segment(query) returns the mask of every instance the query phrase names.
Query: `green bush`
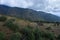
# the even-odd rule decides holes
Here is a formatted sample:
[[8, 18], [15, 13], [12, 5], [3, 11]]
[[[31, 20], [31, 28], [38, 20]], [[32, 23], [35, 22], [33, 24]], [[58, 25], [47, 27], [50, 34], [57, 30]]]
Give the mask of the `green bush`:
[[13, 23], [13, 22], [9, 20], [5, 23], [5, 27], [6, 26], [15, 32], [19, 30], [19, 29], [18, 25]]
[[21, 40], [21, 34], [19, 33], [15, 33], [11, 35], [9, 40]]
[[0, 21], [4, 21], [3, 22], [7, 20], [7, 17], [3, 16], [0, 16]]
[[60, 40], [60, 35], [58, 35], [57, 40]]
[[48, 39], [53, 40], [55, 39], [55, 37], [54, 33], [50, 32], [46, 32], [48, 33], [43, 33], [43, 37]]
[[42, 35], [40, 30], [38, 29], [40, 28], [36, 28], [34, 31], [35, 40], [42, 40]]
[[0, 32], [0, 40], [5, 40], [5, 34], [2, 32]]
[[24, 39], [25, 40], [42, 40], [41, 33], [41, 32], [38, 28], [34, 29], [30, 27], [26, 27], [20, 31], [23, 31], [20, 33], [23, 33], [23, 37], [22, 40]]
[[22, 35], [23, 33], [22, 40], [35, 40], [35, 39], [32, 28], [28, 26], [28, 27], [23, 28], [21, 31]]
[[54, 33], [50, 32], [46, 32], [42, 31], [38, 28], [34, 29], [30, 27], [26, 27], [24, 28], [19, 32], [21, 32], [23, 36], [22, 35], [22, 40], [24, 39], [25, 40], [45, 40], [49, 39], [50, 40], [54, 40], [55, 38], [55, 37]]

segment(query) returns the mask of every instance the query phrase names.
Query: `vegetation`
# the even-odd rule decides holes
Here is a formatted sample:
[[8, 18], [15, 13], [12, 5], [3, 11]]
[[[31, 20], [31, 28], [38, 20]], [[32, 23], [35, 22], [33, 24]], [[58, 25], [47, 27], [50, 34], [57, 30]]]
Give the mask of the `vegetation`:
[[0, 16], [0, 21], [4, 21], [3, 22], [7, 20], [8, 19], [4, 16]]
[[8, 20], [5, 24], [6, 26], [15, 32], [19, 30], [19, 28], [17, 24], [14, 24], [12, 20]]
[[[46, 40], [47, 39], [54, 40], [55, 39], [55, 35], [51, 32], [45, 32], [45, 33], [40, 30], [39, 29], [39, 28], [34, 29], [34, 30], [27, 27], [28, 28], [25, 28], [20, 32], [24, 34], [23, 35], [22, 40], [24, 39], [25, 40]], [[46, 39], [44, 39], [44, 38], [45, 38]]]
[[14, 22], [16, 20], [14, 19], [10, 19], [8, 20]]
[[53, 33], [49, 32], [45, 34], [45, 37], [51, 40], [54, 40], [55, 39], [55, 35]]
[[5, 33], [4, 32], [0, 32], [0, 40], [5, 40]]
[[58, 35], [57, 40], [60, 40], [60, 35]]
[[33, 30], [31, 29], [32, 28], [28, 26], [28, 27], [21, 29], [20, 31], [22, 34], [22, 40], [34, 40], [34, 37]]
[[20, 33], [16, 32], [18, 33], [15, 33], [11, 35], [9, 40], [21, 40], [21, 36]]
[[51, 27], [47, 27], [46, 30], [51, 30], [52, 28]]
[[[2, 29], [0, 29], [0, 40], [6, 40], [7, 39], [7, 40], [56, 40], [57, 39], [57, 40], [60, 40], [60, 35], [56, 38], [55, 33], [52, 32], [48, 30], [51, 30], [51, 27], [52, 27], [53, 30], [53, 27], [51, 26], [45, 28], [43, 31], [42, 28], [40, 28], [40, 26], [45, 27], [45, 25], [43, 24], [43, 22], [37, 23], [36, 25], [38, 26], [35, 27], [34, 25], [36, 24], [28, 25], [31, 24], [32, 22], [31, 23], [29, 21], [27, 21], [28, 23], [26, 23], [27, 24], [27, 26], [23, 27], [22, 26], [19, 26], [17, 22], [20, 22], [18, 20], [15, 20], [15, 19], [7, 19], [7, 17], [1, 17], [2, 19], [0, 21], [3, 21], [4, 22], [4, 26], [1, 25], [2, 26]], [[10, 32], [10, 30], [13, 31], [12, 33], [8, 33], [8, 32]], [[22, 24], [26, 22], [21, 22]], [[9, 29], [9, 31], [7, 31]], [[7, 28], [5, 29], [5, 28]], [[1, 32], [1, 31], [3, 31]], [[5, 33], [7, 33], [5, 34]], [[4, 20], [4, 21], [3, 20]], [[21, 21], [21, 20], [20, 20]], [[59, 24], [59, 23], [58, 23]], [[38, 24], [38, 25], [37, 24]], [[32, 26], [33, 25], [33, 26]], [[47, 30], [46, 30], [47, 29]], [[7, 32], [6, 32], [7, 31]], [[5, 33], [4, 33], [5, 32]], [[7, 38], [8, 37], [8, 38]]]

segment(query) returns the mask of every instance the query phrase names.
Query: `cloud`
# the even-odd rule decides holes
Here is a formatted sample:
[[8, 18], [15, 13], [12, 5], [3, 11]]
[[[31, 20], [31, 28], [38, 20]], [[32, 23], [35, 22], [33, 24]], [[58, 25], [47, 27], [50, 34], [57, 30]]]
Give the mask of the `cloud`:
[[8, 5], [13, 7], [16, 6], [17, 7], [28, 8], [36, 10], [40, 11], [39, 10], [47, 12], [49, 12], [56, 15], [56, 14], [59, 15], [60, 13], [60, 0], [0, 0], [0, 4], [3, 4]]
[[60, 16], [60, 0], [49, 0], [48, 3], [48, 7], [47, 5], [45, 11], [50, 12], [53, 14]]
[[0, 0], [0, 4], [4, 4], [14, 7], [15, 6], [20, 7], [27, 8], [33, 5], [33, 2], [31, 2], [24, 0]]

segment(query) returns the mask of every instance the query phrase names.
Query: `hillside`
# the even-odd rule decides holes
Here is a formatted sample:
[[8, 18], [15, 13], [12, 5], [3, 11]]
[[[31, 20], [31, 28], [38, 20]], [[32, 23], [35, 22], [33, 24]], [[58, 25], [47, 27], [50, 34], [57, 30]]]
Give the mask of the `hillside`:
[[[1, 15], [0, 16], [0, 39], [3, 40], [58, 40], [59, 39], [60, 40], [59, 36], [60, 34], [60, 30], [59, 27], [60, 29], [60, 24], [54, 23], [39, 23], [33, 22], [26, 20], [25, 20], [18, 18], [9, 16]], [[37, 38], [34, 38], [35, 37]]]
[[0, 5], [0, 14], [9, 15], [10, 16], [14, 16], [25, 20], [36, 21], [42, 21], [40, 20], [44, 21], [55, 22], [60, 22], [60, 17], [57, 16], [52, 14], [40, 11], [36, 11], [31, 9], [21, 8], [15, 7], [11, 7], [3, 5]]

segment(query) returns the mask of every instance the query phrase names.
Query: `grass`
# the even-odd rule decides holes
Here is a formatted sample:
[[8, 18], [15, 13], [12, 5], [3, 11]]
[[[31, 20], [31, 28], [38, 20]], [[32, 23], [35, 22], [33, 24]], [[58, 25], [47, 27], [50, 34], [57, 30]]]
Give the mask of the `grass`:
[[[10, 35], [14, 33], [13, 31], [5, 26], [3, 26], [6, 21], [10, 20], [11, 19], [15, 19], [15, 21], [13, 21], [13, 23], [18, 25], [20, 29], [22, 28], [26, 28], [28, 26], [35, 28], [38, 27], [40, 30], [45, 31], [47, 30], [45, 29], [49, 27], [53, 28], [47, 31], [53, 32], [52, 31], [56, 34], [54, 35], [60, 35], [60, 28], [59, 30], [60, 27], [58, 26], [54, 26], [54, 23], [43, 23], [43, 26], [38, 25], [36, 22], [33, 22], [26, 20], [21, 19], [14, 17], [2, 15], [8, 18], [7, 19], [5, 22], [1, 22], [0, 23], [0, 31], [5, 32], [3, 33], [7, 33], [6, 34], [7, 39]], [[0, 16], [2, 16], [1, 14]]]

